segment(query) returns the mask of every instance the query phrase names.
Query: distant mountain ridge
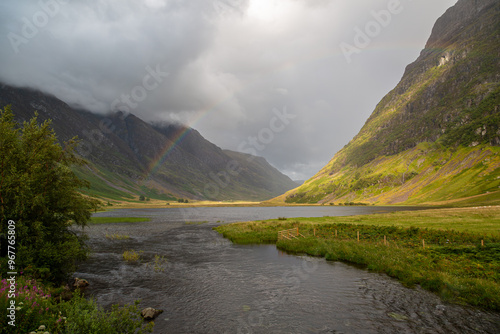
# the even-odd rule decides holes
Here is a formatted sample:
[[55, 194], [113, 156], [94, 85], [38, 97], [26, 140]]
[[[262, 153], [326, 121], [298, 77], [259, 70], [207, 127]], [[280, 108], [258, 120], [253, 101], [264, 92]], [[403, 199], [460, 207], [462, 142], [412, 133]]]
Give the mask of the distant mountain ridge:
[[0, 85], [0, 106], [11, 105], [17, 120], [24, 121], [32, 118], [36, 110], [39, 114], [39, 121], [51, 119], [54, 130], [62, 142], [77, 135], [81, 141], [77, 152], [89, 162], [89, 166], [75, 170], [81, 177], [90, 181], [92, 185], [91, 194], [104, 198], [117, 199], [137, 199], [139, 195], [160, 199], [170, 199], [179, 198], [219, 200], [263, 200], [271, 198], [295, 187], [295, 183], [269, 164], [265, 159], [227, 150], [223, 150], [205, 139], [196, 130], [177, 124], [148, 124], [132, 114], [116, 113], [105, 115], [100, 115], [81, 110], [75, 110], [59, 99], [31, 89]]
[[449, 203], [462, 201], [479, 196], [487, 203], [500, 203], [500, 107], [500, 2], [496, 0], [460, 0], [437, 20], [427, 44], [416, 61], [408, 65], [399, 84], [381, 100], [358, 134], [317, 174], [300, 187], [276, 199], [292, 203], [330, 203], [363, 202], [383, 204]]

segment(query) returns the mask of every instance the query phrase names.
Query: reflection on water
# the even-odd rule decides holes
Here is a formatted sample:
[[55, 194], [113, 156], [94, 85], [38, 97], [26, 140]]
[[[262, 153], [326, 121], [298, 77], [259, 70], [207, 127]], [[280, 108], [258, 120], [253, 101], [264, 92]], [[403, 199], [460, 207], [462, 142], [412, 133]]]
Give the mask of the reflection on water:
[[[373, 273], [344, 264], [320, 259], [287, 255], [279, 251], [273, 245], [257, 246], [240, 246], [232, 244], [210, 229], [217, 220], [229, 221], [234, 212], [221, 210], [216, 211], [206, 212], [198, 211], [201, 220], [212, 222], [204, 225], [186, 225], [181, 217], [173, 215], [168, 217], [146, 211], [136, 215], [150, 215], [154, 219], [148, 223], [99, 225], [89, 228], [90, 245], [94, 252], [90, 261], [84, 264], [76, 275], [92, 282], [87, 293], [94, 294], [101, 304], [107, 306], [117, 303], [130, 303], [140, 298], [144, 307], [149, 306], [166, 310], [155, 322], [155, 333], [499, 333], [500, 315], [443, 303], [435, 296], [419, 289], [408, 289], [384, 275]], [[143, 259], [139, 264], [127, 264], [120, 258], [125, 249], [141, 250]], [[106, 233], [127, 234], [132, 238], [126, 240], [109, 240], [105, 238]], [[155, 255], [164, 256], [168, 261], [155, 270], [152, 264]], [[258, 217], [252, 219], [265, 219], [288, 216], [284, 213], [263, 212], [272, 218], [249, 213]], [[131, 216], [130, 212], [121, 212], [125, 216]], [[242, 215], [242, 220], [248, 220], [248, 215]], [[308, 213], [299, 216], [314, 216]], [[249, 208], [255, 211], [262, 208]]]

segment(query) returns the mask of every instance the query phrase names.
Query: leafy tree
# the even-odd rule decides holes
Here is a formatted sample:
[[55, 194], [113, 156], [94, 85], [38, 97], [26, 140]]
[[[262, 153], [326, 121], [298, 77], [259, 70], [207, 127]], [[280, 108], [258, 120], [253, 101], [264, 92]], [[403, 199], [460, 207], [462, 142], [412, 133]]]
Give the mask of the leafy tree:
[[144, 195], [140, 195], [139, 198], [140, 201], [145, 201], [145, 196]]
[[[16, 255], [15, 264], [18, 271], [30, 271], [34, 276], [53, 281], [61, 281], [76, 269], [76, 263], [86, 258], [89, 252], [84, 243], [85, 237], [83, 233], [78, 233], [72, 225], [84, 228], [90, 219], [92, 210], [97, 208], [98, 201], [80, 194], [78, 190], [84, 187], [89, 187], [89, 183], [78, 178], [70, 168], [73, 165], [84, 165], [84, 161], [74, 154], [77, 142], [73, 139], [63, 144], [64, 148], [58, 143], [55, 133], [50, 127], [51, 121], [46, 121], [40, 125], [37, 124], [37, 114], [28, 122], [24, 122], [21, 129], [15, 120], [10, 107], [5, 107], [0, 113], [0, 235], [6, 236], [8, 232], [8, 224], [10, 220], [15, 222], [15, 249]], [[5, 264], [6, 258], [0, 260], [2, 271], [8, 271]]]

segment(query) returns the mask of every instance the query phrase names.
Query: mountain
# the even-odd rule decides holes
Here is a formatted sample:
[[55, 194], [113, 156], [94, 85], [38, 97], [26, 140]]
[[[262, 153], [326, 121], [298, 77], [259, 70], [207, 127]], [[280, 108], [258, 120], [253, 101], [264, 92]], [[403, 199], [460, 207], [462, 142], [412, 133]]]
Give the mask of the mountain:
[[500, 109], [500, 2], [496, 0], [459, 0], [456, 5], [447, 10], [445, 14], [437, 20], [427, 43], [417, 60], [408, 66], [399, 84], [381, 100], [358, 134], [318, 173], [303, 185], [276, 199], [292, 203], [330, 203], [361, 202], [377, 204], [457, 203], [466, 204], [500, 202]]
[[75, 109], [53, 96], [29, 89], [0, 85], [0, 107], [10, 104], [18, 121], [30, 120], [36, 110], [40, 121], [51, 119], [53, 128], [61, 141], [66, 141], [76, 136], [81, 140], [77, 153], [89, 162], [88, 166], [74, 169], [79, 176], [91, 182], [90, 194], [107, 199], [136, 199], [140, 196], [169, 200], [180, 198], [220, 200], [265, 200], [281, 194], [297, 186], [291, 179], [281, 173], [262, 158], [221, 149], [204, 138], [196, 130], [181, 125], [164, 123], [148, 124], [132, 114], [117, 113], [101, 115]]

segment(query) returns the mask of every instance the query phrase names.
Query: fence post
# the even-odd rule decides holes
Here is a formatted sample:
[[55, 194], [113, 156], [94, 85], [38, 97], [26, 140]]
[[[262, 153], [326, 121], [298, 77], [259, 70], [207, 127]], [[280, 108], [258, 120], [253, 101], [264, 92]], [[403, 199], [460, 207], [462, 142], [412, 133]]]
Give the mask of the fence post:
[[384, 245], [387, 245], [386, 237], [384, 234]]
[[484, 247], [484, 240], [481, 240], [481, 247]]
[[297, 238], [299, 235], [299, 228], [297, 225], [296, 234]]
[[335, 237], [337, 237], [337, 230], [335, 230]]
[[314, 227], [313, 232], [314, 236], [316, 236], [316, 229]]
[[425, 249], [425, 241], [426, 240], [422, 239], [423, 248]]
[[357, 232], [357, 240], [359, 243], [359, 229]]

